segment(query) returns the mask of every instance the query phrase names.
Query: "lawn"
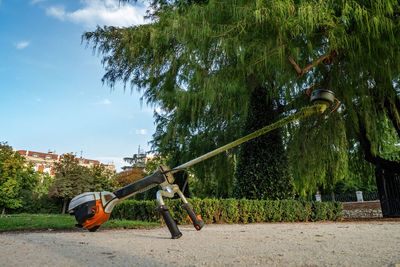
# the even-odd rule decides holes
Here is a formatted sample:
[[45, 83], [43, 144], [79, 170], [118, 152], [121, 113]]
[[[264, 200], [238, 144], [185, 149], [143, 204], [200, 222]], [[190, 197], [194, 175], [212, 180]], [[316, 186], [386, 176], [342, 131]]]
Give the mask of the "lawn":
[[[52, 229], [74, 229], [76, 222], [74, 217], [66, 214], [12, 214], [10, 215], [0, 216], [0, 231], [17, 230], [29, 230]], [[121, 227], [132, 228], [139, 228], [144, 227], [159, 226], [159, 223], [138, 221], [124, 220], [120, 220], [112, 219], [103, 224], [101, 228], [117, 228]]]

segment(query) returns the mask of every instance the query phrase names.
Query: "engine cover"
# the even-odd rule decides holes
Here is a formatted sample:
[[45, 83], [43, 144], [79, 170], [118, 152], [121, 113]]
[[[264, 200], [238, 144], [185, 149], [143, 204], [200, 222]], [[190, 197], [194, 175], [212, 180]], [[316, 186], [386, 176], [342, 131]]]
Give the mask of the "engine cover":
[[77, 221], [77, 226], [86, 228], [90, 231], [96, 231], [100, 226], [102, 224], [109, 219], [112, 210], [118, 200], [114, 194], [110, 192], [88, 192], [77, 196], [70, 202], [68, 210], [70, 215], [74, 215]]

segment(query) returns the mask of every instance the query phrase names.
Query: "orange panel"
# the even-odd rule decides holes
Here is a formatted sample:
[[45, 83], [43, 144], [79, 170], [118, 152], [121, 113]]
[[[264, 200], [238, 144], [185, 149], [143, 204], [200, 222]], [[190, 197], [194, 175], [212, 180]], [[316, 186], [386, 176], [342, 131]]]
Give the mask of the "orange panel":
[[96, 202], [96, 206], [94, 206], [93, 205], [92, 210], [95, 214], [94, 216], [82, 223], [83, 226], [90, 230], [92, 228], [96, 226], [99, 226], [109, 219], [110, 215], [110, 213], [106, 213], [104, 212], [101, 200], [97, 200]]

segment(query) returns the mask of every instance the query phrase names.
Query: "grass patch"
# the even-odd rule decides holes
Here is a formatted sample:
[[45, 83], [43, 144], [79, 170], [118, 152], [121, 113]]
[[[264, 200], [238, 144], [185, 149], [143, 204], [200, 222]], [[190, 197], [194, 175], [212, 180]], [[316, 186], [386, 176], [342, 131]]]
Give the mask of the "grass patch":
[[[12, 214], [10, 215], [0, 216], [0, 231], [19, 230], [30, 230], [53, 229], [74, 229], [76, 222], [74, 217], [67, 214]], [[159, 226], [159, 223], [138, 221], [124, 220], [111, 219], [102, 225], [102, 228], [120, 228], [124, 227], [129, 228], [139, 228], [144, 227]]]

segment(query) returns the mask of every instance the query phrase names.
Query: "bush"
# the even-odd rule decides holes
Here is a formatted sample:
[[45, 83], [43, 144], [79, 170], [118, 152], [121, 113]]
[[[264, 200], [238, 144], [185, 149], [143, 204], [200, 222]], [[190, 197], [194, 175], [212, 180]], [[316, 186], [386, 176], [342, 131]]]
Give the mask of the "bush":
[[56, 214], [61, 213], [62, 207], [62, 201], [58, 199], [49, 198], [46, 196], [42, 196], [38, 198], [25, 198], [24, 197], [23, 202], [21, 207], [15, 210], [9, 211], [12, 213], [20, 213], [41, 214], [45, 214], [52, 213]]
[[[343, 205], [338, 202], [313, 202], [290, 200], [278, 200], [274, 201], [270, 200], [222, 199], [189, 199], [190, 204], [195, 212], [201, 215], [205, 223], [242, 223], [265, 222], [301, 222], [325, 220], [337, 220], [341, 218], [341, 213], [343, 209]], [[146, 201], [128, 200], [118, 204], [114, 209], [110, 218], [121, 219], [138, 220], [152, 222], [161, 222], [161, 217], [156, 209], [158, 205], [156, 200]], [[167, 200], [164, 202], [168, 205], [172, 215], [179, 224], [190, 224], [186, 211], [181, 206], [181, 202], [179, 199]]]

